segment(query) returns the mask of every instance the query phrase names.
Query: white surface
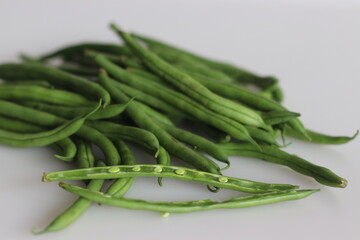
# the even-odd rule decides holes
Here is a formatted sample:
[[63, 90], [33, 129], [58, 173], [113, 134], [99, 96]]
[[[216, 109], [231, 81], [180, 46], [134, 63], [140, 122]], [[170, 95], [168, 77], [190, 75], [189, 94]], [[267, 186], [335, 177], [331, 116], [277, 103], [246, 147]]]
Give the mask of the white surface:
[[[360, 56], [360, 9], [358, 1], [290, 1], [241, 1], [134, 1], [0, 1], [0, 25], [1, 33], [0, 62], [15, 60], [17, 53], [40, 54], [69, 43], [88, 40], [100, 40], [116, 42], [117, 38], [108, 28], [108, 23], [113, 20], [125, 29], [154, 36], [206, 55], [230, 61], [257, 71], [262, 74], [273, 74], [280, 78], [286, 97], [285, 103], [290, 109], [302, 113], [302, 119], [309, 128], [330, 134], [351, 135], [359, 128], [360, 120], [359, 72]], [[325, 146], [296, 142], [288, 148], [289, 152], [297, 154], [315, 163], [328, 167], [350, 181], [347, 189], [336, 189], [323, 186], [286, 168], [251, 159], [232, 158], [232, 168], [224, 173], [228, 175], [262, 181], [297, 184], [304, 188], [320, 188], [321, 192], [302, 200], [245, 209], [212, 211], [187, 214], [172, 214], [167, 220], [154, 213], [94, 205], [72, 226], [61, 232], [37, 236], [31, 234], [30, 229], [35, 226], [43, 227], [74, 200], [74, 196], [58, 188], [56, 183], [44, 183], [40, 181], [42, 173], [69, 168], [65, 164], [55, 160], [48, 149], [14, 149], [1, 146], [0, 188], [2, 192], [0, 199], [0, 239], [127, 239], [279, 239], [328, 239], [359, 240], [360, 212], [359, 138], [344, 146]], [[136, 183], [127, 196], [151, 199], [180, 200], [215, 197], [220, 199], [238, 194], [231, 191], [223, 191], [216, 195], [207, 192], [204, 187], [165, 179], [163, 188], [157, 188], [155, 179], [147, 178]]]

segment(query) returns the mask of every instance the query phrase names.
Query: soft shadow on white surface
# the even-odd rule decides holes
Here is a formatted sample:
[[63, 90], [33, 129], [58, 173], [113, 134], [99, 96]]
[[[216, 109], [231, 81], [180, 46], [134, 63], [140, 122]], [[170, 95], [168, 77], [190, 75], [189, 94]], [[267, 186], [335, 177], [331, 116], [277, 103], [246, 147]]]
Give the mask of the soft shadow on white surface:
[[[108, 28], [108, 23], [113, 20], [125, 29], [156, 37], [208, 56], [229, 61], [266, 75], [274, 75], [280, 78], [280, 83], [285, 91], [285, 105], [302, 114], [302, 119], [309, 128], [330, 134], [351, 135], [360, 127], [359, 91], [360, 35], [360, 7], [355, 1], [315, 1], [291, 4], [284, 1], [212, 1], [21, 1], [0, 1], [1, 28], [0, 61], [14, 61], [19, 52], [37, 55], [74, 42], [91, 41], [118, 42], [117, 38]], [[350, 181], [347, 189], [337, 189], [326, 187], [285, 167], [270, 164], [257, 159], [231, 158], [233, 167], [224, 174], [261, 181], [297, 184], [304, 188], [320, 188], [322, 191], [302, 200], [244, 209], [228, 210], [217, 210], [187, 214], [171, 214], [169, 218], [163, 218], [157, 213], [130, 210], [94, 205], [74, 224], [62, 232], [38, 236], [31, 235], [30, 229], [35, 226], [43, 227], [76, 198], [58, 187], [56, 183], [44, 183], [40, 182], [42, 173], [71, 168], [51, 156], [51, 151], [44, 148], [28, 149], [19, 149], [0, 147], [1, 175], [0, 222], [2, 239], [100, 239], [177, 239], [290, 239], [341, 239], [354, 240], [360, 238], [358, 228], [360, 224], [359, 185], [359, 139], [343, 146], [319, 146], [295, 141], [287, 150], [320, 165], [326, 166]], [[164, 179], [165, 186], [161, 189], [156, 185], [156, 178], [138, 179], [127, 196], [151, 199], [183, 200], [214, 197], [201, 185], [192, 186], [186, 182]], [[219, 199], [237, 195], [232, 191], [221, 191]]]

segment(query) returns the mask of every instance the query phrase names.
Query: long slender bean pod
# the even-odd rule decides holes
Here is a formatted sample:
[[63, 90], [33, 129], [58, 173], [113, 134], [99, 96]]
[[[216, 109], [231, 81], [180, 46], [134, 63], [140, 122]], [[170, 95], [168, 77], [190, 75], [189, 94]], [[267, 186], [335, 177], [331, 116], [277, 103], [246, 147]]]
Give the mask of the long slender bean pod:
[[230, 155], [233, 155], [258, 158], [266, 161], [286, 166], [300, 173], [313, 178], [320, 183], [328, 186], [335, 187], [345, 188], [347, 185], [347, 180], [337, 175], [327, 168], [316, 165], [297, 156], [285, 152], [273, 146], [262, 145], [263, 152], [259, 151], [251, 145], [246, 143], [226, 143], [224, 144], [220, 144], [224, 151]]
[[166, 177], [197, 182], [226, 189], [230, 189], [243, 192], [256, 193], [261, 193], [275, 191], [295, 189], [297, 186], [286, 184], [271, 184], [247, 180], [238, 178], [222, 176], [222, 175], [211, 173], [188, 168], [175, 166], [155, 165], [117, 165], [119, 166], [102, 167], [79, 169], [55, 172], [44, 174], [43, 181], [48, 182], [54, 181], [75, 180], [104, 179], [109, 179], [127, 177], [152, 176], [157, 177]]
[[219, 201], [205, 200], [173, 202], [164, 202], [146, 201], [137, 199], [119, 198], [114, 198], [109, 195], [101, 193], [96, 191], [92, 191], [66, 183], [59, 183], [59, 186], [70, 192], [102, 204], [125, 208], [129, 209], [144, 210], [172, 213], [183, 213], [208, 210], [220, 208], [240, 208], [256, 206], [280, 202], [290, 200], [295, 200], [304, 198], [320, 190], [302, 190], [282, 191], [273, 193], [257, 194], [247, 196], [232, 198], [228, 200], [217, 202]]
[[76, 163], [79, 168], [87, 168], [94, 167], [95, 163], [95, 158], [92, 151], [91, 144], [90, 142], [85, 141], [81, 139], [78, 139], [76, 143], [77, 145], [77, 149], [78, 149], [76, 157]]

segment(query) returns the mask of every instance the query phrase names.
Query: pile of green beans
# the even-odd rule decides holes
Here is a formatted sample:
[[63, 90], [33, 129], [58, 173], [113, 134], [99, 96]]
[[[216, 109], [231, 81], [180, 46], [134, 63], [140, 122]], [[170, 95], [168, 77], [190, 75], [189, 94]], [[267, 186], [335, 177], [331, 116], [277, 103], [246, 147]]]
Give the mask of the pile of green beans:
[[[166, 213], [181, 213], [222, 208], [241, 208], [304, 198], [318, 191], [318, 189], [303, 190], [292, 184], [266, 183], [222, 175], [222, 171], [230, 167], [229, 155], [255, 158], [285, 166], [299, 173], [312, 178], [321, 184], [332, 187], [345, 188], [348, 181], [330, 170], [283, 150], [287, 136], [304, 141], [321, 144], [344, 144], [355, 138], [358, 132], [353, 137], [325, 135], [306, 128], [299, 118], [300, 114], [282, 105], [283, 93], [276, 78], [269, 76], [260, 76], [231, 64], [209, 59], [151, 38], [125, 32], [112, 23], [110, 28], [123, 40], [122, 44], [95, 43], [91, 42], [76, 44], [59, 49], [37, 58], [21, 55], [22, 62], [0, 64], [0, 144], [16, 147], [49, 146], [55, 153], [55, 157], [74, 166], [73, 170], [61, 171], [43, 174], [43, 182], [75, 180], [83, 180], [87, 188], [60, 182], [60, 187], [79, 196], [74, 203], [37, 234], [64, 229], [77, 219], [94, 202], [123, 208], [154, 211]], [[221, 189], [229, 189], [251, 194], [222, 201], [203, 200], [168, 202], [125, 198], [124, 196], [136, 178], [145, 176], [156, 177], [160, 186], [164, 177], [205, 184], [210, 191], [217, 192]], [[156, 162], [151, 164], [138, 164], [133, 153], [134, 149], [148, 153]], [[101, 149], [103, 156], [94, 153], [94, 144]], [[281, 135], [283, 143], [278, 142]]]

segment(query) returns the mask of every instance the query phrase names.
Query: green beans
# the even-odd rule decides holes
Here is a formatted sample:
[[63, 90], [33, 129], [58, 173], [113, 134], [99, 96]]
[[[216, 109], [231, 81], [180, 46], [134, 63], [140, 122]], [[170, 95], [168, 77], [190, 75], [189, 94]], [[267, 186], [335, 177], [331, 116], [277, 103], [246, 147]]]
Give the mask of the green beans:
[[231, 177], [227, 177], [220, 175], [196, 170], [182, 167], [178, 167], [161, 165], [125, 165], [127, 166], [117, 165], [119, 166], [101, 167], [63, 171], [44, 174], [43, 181], [47, 182], [52, 181], [75, 180], [104, 179], [109, 179], [127, 177], [149, 176], [177, 178], [177, 179], [193, 181], [210, 185], [226, 189], [230, 189], [244, 192], [255, 193], [261, 193], [275, 191], [295, 189], [297, 186], [286, 184], [269, 184]]
[[[251, 137], [243, 125], [233, 120], [216, 113], [178, 92], [151, 81], [145, 82], [138, 78], [138, 76], [132, 75], [128, 72], [123, 70], [110, 62], [104, 57], [100, 55], [96, 55], [95, 60], [119, 80], [122, 81], [126, 80], [131, 85], [143, 91], [156, 96], [196, 118], [222, 130], [235, 138], [243, 140], [249, 141], [256, 145], [256, 143]], [[112, 85], [116, 83], [110, 80]]]
[[298, 190], [275, 192], [276, 193], [257, 194], [248, 196], [232, 198], [228, 200], [219, 202], [210, 200], [184, 201], [182, 202], [161, 202], [147, 201], [135, 199], [119, 198], [114, 198], [109, 195], [94, 191], [92, 191], [68, 184], [64, 183], [59, 183], [59, 186], [70, 192], [77, 194], [83, 197], [99, 203], [119, 207], [130, 209], [145, 210], [172, 213], [182, 213], [215, 209], [220, 208], [239, 208], [255, 206], [291, 200], [295, 200], [304, 198], [318, 191], [319, 190]]
[[[52, 232], [61, 230], [65, 228], [75, 221], [78, 218], [87, 210], [92, 202], [91, 200], [84, 198], [80, 197], [67, 209], [61, 214], [57, 217], [43, 230], [39, 232], [32, 231], [34, 232], [32, 233], [39, 234], [40, 234], [48, 232]], [[104, 181], [105, 180], [93, 180], [88, 183], [87, 189], [91, 191], [99, 191], [103, 185]], [[106, 165], [102, 162], [98, 162], [98, 166], [103, 166]]]
[[113, 24], [112, 23], [111, 28], [118, 33], [130, 48], [135, 55], [137, 55], [148, 68], [161, 77], [175, 86], [183, 92], [187, 94], [192, 98], [197, 100], [197, 101], [213, 110], [239, 122], [254, 126], [267, 128], [265, 124], [259, 115], [254, 111], [246, 107], [223, 98], [213, 93], [186, 74], [173, 67], [154, 54], [145, 49], [128, 34], [122, 31]]
[[56, 104], [71, 106], [90, 106], [94, 104], [91, 102], [84, 97], [80, 95], [73, 93], [65, 91], [52, 89], [36, 86], [0, 86], [0, 99], [5, 99], [19, 101], [24, 101], [28, 100], [33, 101], [40, 101], [49, 103]]
[[313, 178], [320, 183], [328, 186], [335, 187], [345, 188], [347, 185], [347, 180], [338, 176], [334, 173], [328, 169], [314, 164], [307, 161], [297, 156], [286, 153], [273, 146], [262, 145], [263, 152], [259, 151], [251, 145], [246, 143], [226, 143], [220, 145], [225, 152], [230, 155], [233, 155], [258, 158], [263, 160], [282, 165], [287, 166], [296, 171], [300, 173]]
[[110, 95], [99, 85], [84, 78], [62, 71], [58, 69], [40, 64], [14, 64], [10, 63], [0, 65], [0, 78], [7, 80], [18, 80], [16, 79], [24, 80], [43, 79], [56, 86], [64, 87], [73, 91], [82, 94], [90, 99], [93, 99], [97, 101], [102, 98], [104, 107], [110, 103]]
[[0, 130], [0, 144], [11, 146], [20, 147], [28, 147], [43, 146], [48, 145], [67, 137], [75, 133], [80, 129], [87, 117], [94, 113], [99, 109], [100, 105], [91, 112], [84, 116], [77, 118], [66, 123], [52, 130], [38, 133], [30, 133], [26, 134], [22, 133], [22, 134], [10, 132], [5, 130]]
[[[190, 149], [184, 146], [166, 132], [150, 119], [148, 117], [145, 113], [143, 113], [137, 105], [136, 101], [132, 101], [126, 110], [126, 112], [137, 125], [151, 132], [159, 139], [160, 145], [164, 147], [168, 152], [177, 156], [181, 159], [197, 168], [197, 169], [214, 173], [219, 173], [219, 167], [214, 163], [210, 160], [196, 153]], [[118, 102], [125, 102], [130, 99], [118, 89], [112, 87], [110, 80], [105, 71], [100, 71], [100, 77], [102, 85], [108, 90], [113, 98]]]
[[[46, 127], [52, 127], [64, 124], [67, 120], [48, 113], [33, 109], [9, 102], [0, 100], [0, 105], [2, 106], [0, 109], [0, 114], [6, 116], [14, 118], [31, 123], [40, 125]], [[110, 140], [98, 131], [90, 127], [83, 125], [76, 133], [76, 135], [97, 145], [104, 152], [106, 161], [110, 165], [117, 165], [120, 161], [120, 157], [115, 147]]]

